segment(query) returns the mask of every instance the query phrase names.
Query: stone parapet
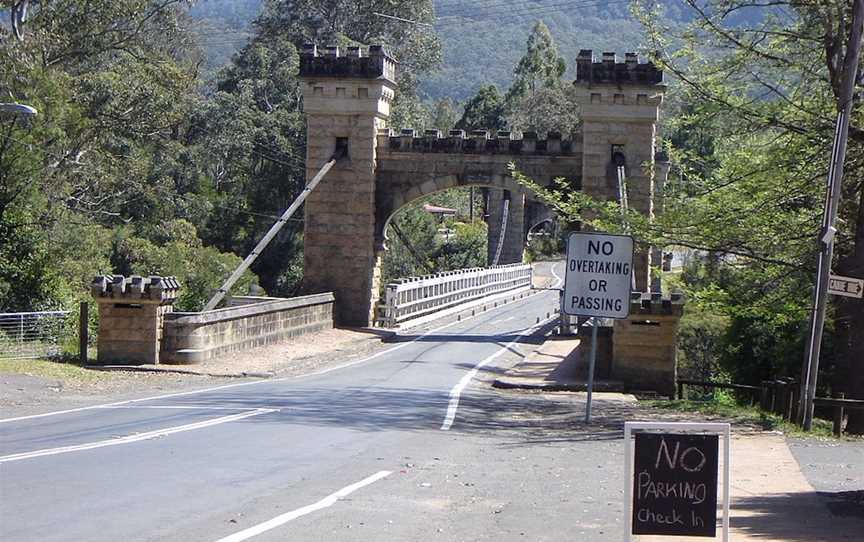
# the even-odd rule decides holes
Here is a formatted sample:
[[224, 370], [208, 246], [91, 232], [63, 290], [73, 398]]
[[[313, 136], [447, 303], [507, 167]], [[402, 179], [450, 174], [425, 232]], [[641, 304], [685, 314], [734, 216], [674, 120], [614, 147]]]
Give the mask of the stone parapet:
[[673, 397], [675, 393], [677, 373], [677, 342], [679, 322], [683, 312], [684, 298], [682, 294], [673, 294], [667, 298], [658, 293], [648, 293], [634, 292], [631, 301], [630, 316], [624, 320], [616, 320], [614, 324], [613, 345], [613, 360], [611, 374], [612, 379], [623, 381], [629, 390], [650, 390]]
[[252, 297], [242, 297], [242, 304], [200, 313], [188, 313], [176, 312], [166, 315], [161, 354], [164, 363], [189, 364], [201, 363], [219, 356], [279, 342], [308, 333], [333, 328], [334, 296], [331, 292], [287, 299], [273, 298], [260, 298], [256, 303]]
[[576, 83], [627, 85], [654, 85], [663, 83], [663, 71], [659, 69], [652, 63], [640, 63], [636, 53], [625, 53], [625, 62], [617, 62], [615, 52], [603, 52], [600, 61], [595, 60], [593, 51], [588, 49], [579, 51], [576, 61]]

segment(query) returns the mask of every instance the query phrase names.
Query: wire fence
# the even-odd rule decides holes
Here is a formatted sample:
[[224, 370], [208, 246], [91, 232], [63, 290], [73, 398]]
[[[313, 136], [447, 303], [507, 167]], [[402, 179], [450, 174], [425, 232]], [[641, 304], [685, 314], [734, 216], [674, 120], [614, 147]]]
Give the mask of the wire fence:
[[69, 335], [70, 311], [45, 311], [36, 312], [0, 313], [0, 359], [22, 359], [48, 357], [57, 357], [63, 353], [63, 342]]

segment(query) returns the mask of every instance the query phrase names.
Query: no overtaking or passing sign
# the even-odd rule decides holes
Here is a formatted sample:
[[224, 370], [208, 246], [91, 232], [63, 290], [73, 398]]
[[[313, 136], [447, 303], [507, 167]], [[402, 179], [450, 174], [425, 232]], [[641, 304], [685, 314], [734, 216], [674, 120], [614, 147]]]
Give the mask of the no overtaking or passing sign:
[[567, 267], [566, 271], [563, 309], [566, 314], [574, 315], [623, 319], [628, 317], [632, 282], [633, 248], [633, 239], [627, 236], [598, 233], [574, 233], [568, 235], [567, 252]]

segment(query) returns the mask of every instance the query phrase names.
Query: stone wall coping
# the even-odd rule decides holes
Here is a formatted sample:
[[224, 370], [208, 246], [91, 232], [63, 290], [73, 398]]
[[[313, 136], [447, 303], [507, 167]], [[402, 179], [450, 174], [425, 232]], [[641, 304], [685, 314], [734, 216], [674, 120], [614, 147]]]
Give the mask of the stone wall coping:
[[132, 275], [128, 277], [121, 275], [101, 275], [94, 278], [90, 286], [91, 294], [98, 303], [161, 304], [172, 304], [176, 299], [181, 285], [175, 276], [150, 276]]
[[335, 295], [331, 292], [315, 294], [291, 298], [264, 298], [268, 299], [275, 299], [234, 307], [227, 307], [204, 312], [174, 312], [165, 314], [165, 326], [200, 325], [211, 324], [297, 308], [335, 302]]

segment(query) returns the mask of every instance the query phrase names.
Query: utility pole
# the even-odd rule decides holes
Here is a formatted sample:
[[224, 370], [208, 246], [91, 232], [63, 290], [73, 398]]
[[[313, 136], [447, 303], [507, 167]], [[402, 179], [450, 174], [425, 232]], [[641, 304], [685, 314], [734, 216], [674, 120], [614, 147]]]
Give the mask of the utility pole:
[[802, 371], [801, 391], [797, 416], [805, 431], [811, 430], [821, 347], [826, 310], [828, 281], [832, 263], [836, 230], [834, 226], [836, 221], [841, 195], [842, 181], [847, 144], [849, 121], [852, 112], [854, 88], [857, 74], [864, 22], [864, 0], [854, 0], [852, 22], [844, 62], [839, 101], [839, 108], [835, 131], [822, 226], [818, 239], [820, 246], [816, 284], [814, 288], [809, 340]]

